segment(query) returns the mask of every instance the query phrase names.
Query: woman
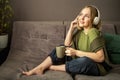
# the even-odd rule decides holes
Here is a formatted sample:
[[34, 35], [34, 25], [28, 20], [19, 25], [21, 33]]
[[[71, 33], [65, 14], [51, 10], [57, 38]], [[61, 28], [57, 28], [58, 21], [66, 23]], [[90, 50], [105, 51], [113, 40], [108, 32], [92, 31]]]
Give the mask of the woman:
[[[61, 71], [65, 71], [71, 74], [78, 74], [93, 75], [97, 76], [101, 75], [105, 75], [108, 71], [109, 70], [108, 59], [106, 54], [104, 42], [103, 38], [102, 38], [99, 30], [100, 26], [99, 27], [100, 21], [100, 13], [98, 9], [96, 7], [92, 6], [85, 6], [81, 11], [80, 13], [74, 21], [72, 21], [69, 29], [65, 40], [64, 45], [67, 46], [65, 51], [66, 55], [64, 58], [58, 59], [56, 56], [56, 50], [53, 50], [51, 54], [39, 65], [31, 70], [27, 72], [21, 72], [25, 75], [29, 75], [27, 76], [34, 74], [43, 74], [44, 70], [48, 69]], [[75, 29], [77, 28], [77, 30], [75, 33]]]

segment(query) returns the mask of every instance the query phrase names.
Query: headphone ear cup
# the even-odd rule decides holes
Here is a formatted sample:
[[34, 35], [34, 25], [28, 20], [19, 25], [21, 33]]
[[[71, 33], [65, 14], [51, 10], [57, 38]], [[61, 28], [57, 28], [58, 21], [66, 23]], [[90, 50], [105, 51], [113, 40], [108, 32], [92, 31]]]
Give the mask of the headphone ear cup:
[[98, 16], [94, 18], [93, 23], [93, 25], [98, 25], [98, 24], [100, 20], [100, 12], [98, 8], [96, 6], [92, 5], [92, 7], [96, 8]]
[[93, 21], [93, 24], [96, 25], [98, 24], [100, 19], [98, 18], [100, 17], [95, 17]]

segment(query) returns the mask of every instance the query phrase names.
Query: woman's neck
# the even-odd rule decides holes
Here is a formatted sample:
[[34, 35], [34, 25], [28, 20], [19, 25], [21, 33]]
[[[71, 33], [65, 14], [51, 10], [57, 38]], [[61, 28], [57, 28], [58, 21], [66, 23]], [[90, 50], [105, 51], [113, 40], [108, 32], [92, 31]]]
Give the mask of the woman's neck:
[[84, 27], [84, 32], [87, 36], [88, 32], [92, 27]]

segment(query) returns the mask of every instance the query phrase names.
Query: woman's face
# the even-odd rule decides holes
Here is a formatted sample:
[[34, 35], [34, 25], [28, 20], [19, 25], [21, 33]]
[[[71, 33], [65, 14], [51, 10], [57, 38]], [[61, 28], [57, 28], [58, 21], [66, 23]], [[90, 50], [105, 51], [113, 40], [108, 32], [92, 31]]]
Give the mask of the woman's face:
[[78, 24], [80, 27], [84, 27], [87, 28], [92, 26], [92, 24], [91, 13], [90, 8], [86, 8], [82, 9], [82, 10], [79, 15], [78, 18]]

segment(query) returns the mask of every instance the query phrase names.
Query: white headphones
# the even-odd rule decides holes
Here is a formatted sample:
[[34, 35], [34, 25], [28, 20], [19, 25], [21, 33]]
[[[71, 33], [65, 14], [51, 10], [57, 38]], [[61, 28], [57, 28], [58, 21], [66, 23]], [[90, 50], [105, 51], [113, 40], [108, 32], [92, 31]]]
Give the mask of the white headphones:
[[94, 18], [93, 23], [95, 25], [97, 25], [99, 23], [100, 19], [100, 12], [96, 6], [92, 5], [91, 6], [93, 7], [97, 10], [98, 16]]

